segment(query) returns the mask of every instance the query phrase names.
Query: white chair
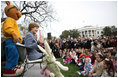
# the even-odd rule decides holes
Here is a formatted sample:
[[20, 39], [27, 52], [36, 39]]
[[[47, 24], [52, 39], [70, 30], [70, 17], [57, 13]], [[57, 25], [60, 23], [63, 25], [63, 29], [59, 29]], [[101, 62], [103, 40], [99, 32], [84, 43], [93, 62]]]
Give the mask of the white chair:
[[[41, 63], [42, 63], [42, 59], [39, 59], [30, 61], [27, 56], [29, 56], [26, 54], [28, 54], [26, 49], [28, 48], [24, 45], [19, 43], [16, 43], [16, 47], [17, 47], [19, 53], [20, 59], [23, 63], [22, 66], [24, 66], [24, 70], [21, 76], [23, 76], [26, 71], [32, 67], [37, 63], [40, 63], [40, 68], [42, 68]], [[28, 64], [34, 64], [32, 66], [28, 67]]]

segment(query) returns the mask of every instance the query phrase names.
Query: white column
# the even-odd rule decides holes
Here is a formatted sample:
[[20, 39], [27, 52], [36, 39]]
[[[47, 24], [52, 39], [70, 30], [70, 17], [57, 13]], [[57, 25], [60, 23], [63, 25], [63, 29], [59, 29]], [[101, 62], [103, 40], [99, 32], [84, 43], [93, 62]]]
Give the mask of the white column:
[[93, 35], [92, 29], [91, 31], [91, 35]]
[[93, 34], [94, 36], [95, 39], [95, 29]]
[[85, 29], [84, 31], [84, 38], [85, 36]]
[[82, 36], [82, 30], [81, 32], [81, 38]]
[[94, 38], [95, 36], [95, 28], [94, 30]]
[[92, 29], [90, 33], [91, 35], [92, 38]]
[[83, 36], [83, 30], [82, 32], [82, 38]]
[[[89, 38], [90, 36], [90, 32], [89, 33]], [[87, 30], [89, 31], [91, 30]]]
[[96, 35], [96, 29], [95, 32], [95, 39], [96, 37], [97, 33]]
[[89, 30], [87, 30], [87, 37], [89, 37]]

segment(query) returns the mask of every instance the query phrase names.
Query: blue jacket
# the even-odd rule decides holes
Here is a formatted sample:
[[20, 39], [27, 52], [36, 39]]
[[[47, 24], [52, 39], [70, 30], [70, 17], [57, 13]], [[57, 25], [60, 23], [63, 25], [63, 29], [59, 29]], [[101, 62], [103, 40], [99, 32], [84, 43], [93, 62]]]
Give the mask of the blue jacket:
[[39, 48], [36, 46], [38, 45], [37, 41], [34, 36], [32, 32], [28, 32], [24, 40], [25, 46], [29, 47], [27, 49], [28, 55], [28, 59], [31, 60], [35, 60], [41, 57], [42, 55], [42, 53], [40, 53], [35, 49]]

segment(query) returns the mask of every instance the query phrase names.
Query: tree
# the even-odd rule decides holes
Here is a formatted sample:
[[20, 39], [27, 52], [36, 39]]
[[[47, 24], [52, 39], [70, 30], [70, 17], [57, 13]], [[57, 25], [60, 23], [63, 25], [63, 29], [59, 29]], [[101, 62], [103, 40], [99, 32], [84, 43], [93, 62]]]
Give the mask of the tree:
[[117, 29], [114, 25], [113, 27], [112, 25], [111, 30], [112, 35], [117, 36]]
[[28, 31], [28, 28], [25, 26], [20, 25], [22, 24], [18, 24], [19, 29], [22, 37], [25, 37]]
[[60, 38], [68, 38], [69, 34], [70, 34], [68, 30], [64, 30], [60, 36]]
[[103, 28], [103, 35], [108, 36], [114, 35], [115, 37], [117, 34], [117, 28], [114, 26], [111, 27], [107, 26]]
[[74, 30], [64, 30], [60, 36], [60, 38], [68, 38], [69, 36], [73, 38], [77, 38], [79, 35], [79, 31], [76, 29], [72, 29]]
[[[13, 1], [13, 6], [14, 4], [17, 8], [18, 6], [18, 8], [21, 12], [24, 17], [23, 23], [24, 22], [26, 22], [31, 21], [39, 23], [41, 27], [42, 26], [42, 27], [45, 26], [47, 26], [47, 22], [54, 20], [54, 15], [53, 17], [54, 13], [53, 15], [54, 12], [52, 7], [49, 3], [48, 1], [24, 1], [16, 2], [18, 1]], [[4, 14], [5, 16], [4, 12], [4, 8], [0, 11], [2, 11], [1, 16], [2, 16], [1, 21], [2, 23], [5, 19]], [[2, 5], [5, 4], [5, 1], [2, 1], [1, 3]], [[41, 25], [43, 24], [43, 26]]]
[[105, 26], [107, 27], [103, 28], [103, 35], [108, 36], [112, 35], [111, 34], [111, 28], [109, 26]]
[[70, 30], [70, 37], [75, 38], [77, 38], [79, 35], [79, 31], [76, 29], [72, 29], [74, 30]]

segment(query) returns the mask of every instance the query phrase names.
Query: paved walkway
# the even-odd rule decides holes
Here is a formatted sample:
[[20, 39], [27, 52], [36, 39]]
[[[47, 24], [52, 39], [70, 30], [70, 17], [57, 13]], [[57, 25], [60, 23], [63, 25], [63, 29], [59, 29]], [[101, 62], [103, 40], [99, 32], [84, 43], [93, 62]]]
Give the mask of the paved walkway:
[[[40, 64], [35, 64], [34, 66], [29, 69], [29, 70], [25, 72], [23, 77], [43, 77], [40, 73], [41, 68], [40, 70]], [[29, 64], [28, 67], [29, 67], [33, 64]]]

